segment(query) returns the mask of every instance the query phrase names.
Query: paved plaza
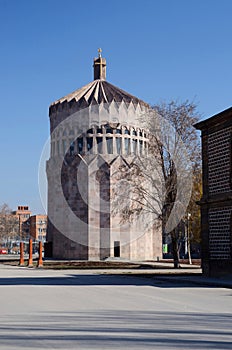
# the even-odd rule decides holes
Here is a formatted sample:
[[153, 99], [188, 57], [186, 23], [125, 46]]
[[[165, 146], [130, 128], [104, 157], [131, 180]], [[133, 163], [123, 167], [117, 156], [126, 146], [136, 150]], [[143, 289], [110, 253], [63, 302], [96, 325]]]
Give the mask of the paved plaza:
[[121, 274], [113, 275], [87, 270], [50, 270], [22, 268], [0, 265], [0, 289], [1, 301], [0, 324], [0, 348], [5, 350], [36, 349], [152, 349], [232, 349], [232, 289], [197, 285], [186, 280], [181, 282], [167, 280], [154, 276], [141, 276]]

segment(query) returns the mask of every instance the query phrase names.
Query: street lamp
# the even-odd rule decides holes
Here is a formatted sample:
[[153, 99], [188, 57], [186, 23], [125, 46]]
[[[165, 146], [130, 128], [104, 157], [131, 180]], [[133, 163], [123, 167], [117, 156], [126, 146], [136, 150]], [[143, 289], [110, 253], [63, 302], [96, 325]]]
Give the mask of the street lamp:
[[192, 264], [191, 253], [190, 238], [190, 225], [189, 225], [191, 217], [191, 213], [187, 213], [187, 248], [188, 254], [189, 264]]

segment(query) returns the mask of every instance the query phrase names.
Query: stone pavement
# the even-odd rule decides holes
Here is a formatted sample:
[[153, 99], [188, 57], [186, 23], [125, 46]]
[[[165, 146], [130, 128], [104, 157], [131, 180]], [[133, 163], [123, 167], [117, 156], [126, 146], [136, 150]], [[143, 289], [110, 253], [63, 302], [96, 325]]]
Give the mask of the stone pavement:
[[[143, 350], [186, 349], [190, 350], [201, 349], [232, 349], [232, 343], [232, 295], [230, 289], [207, 286], [191, 283], [194, 277], [198, 282], [201, 277], [199, 268], [183, 268], [179, 270], [175, 270], [170, 267], [162, 270], [161, 266], [152, 269], [124, 270], [110, 270], [102, 269], [84, 270], [72, 269], [60, 270], [44, 269], [10, 266], [0, 264], [0, 293], [2, 302], [0, 316], [0, 350], [42, 349], [77, 350], [113, 350], [120, 349]], [[192, 271], [197, 271], [187, 275], [179, 271]]]
[[[130, 275], [144, 277], [155, 278], [155, 280], [166, 281], [170, 283], [189, 283], [201, 286], [207, 286], [227, 288], [232, 288], [232, 275], [227, 275], [219, 277], [207, 277], [203, 276], [201, 268], [197, 265], [193, 265], [185, 264], [181, 263], [181, 269], [174, 269], [172, 262], [161, 261], [159, 262], [155, 261], [153, 262], [133, 261], [134, 264], [140, 264], [143, 268], [138, 269], [119, 268], [115, 269], [113, 268], [101, 269], [97, 268], [89, 269], [72, 269], [77, 274], [95, 274], [124, 275]], [[117, 261], [131, 262], [132, 261], [123, 260], [121, 259]], [[112, 261], [116, 261], [118, 259], [112, 259]], [[65, 270], [69, 271], [70, 269]], [[152, 265], [154, 268], [153, 270]]]

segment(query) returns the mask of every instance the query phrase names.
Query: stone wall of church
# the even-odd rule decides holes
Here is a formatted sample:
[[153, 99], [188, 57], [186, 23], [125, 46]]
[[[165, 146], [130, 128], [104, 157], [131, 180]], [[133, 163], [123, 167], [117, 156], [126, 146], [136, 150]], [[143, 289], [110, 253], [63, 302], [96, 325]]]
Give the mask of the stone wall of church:
[[[95, 260], [103, 259], [107, 257], [115, 257], [115, 245], [117, 241], [120, 248], [120, 258], [140, 260], [157, 258], [162, 258], [162, 238], [161, 227], [146, 228], [141, 222], [123, 223], [120, 214], [116, 214], [112, 215], [112, 202], [113, 174], [117, 173], [121, 164], [127, 164], [123, 157], [113, 155], [106, 157], [98, 155], [90, 155], [84, 158], [79, 155], [73, 156], [67, 155], [64, 159], [62, 167], [61, 181], [62, 186], [60, 190], [57, 185], [59, 182], [59, 172], [54, 171], [54, 167], [60, 168], [60, 162], [54, 163], [54, 160], [49, 160], [47, 168], [49, 187], [49, 210], [51, 222], [49, 228], [48, 240], [52, 240], [53, 244], [53, 257], [62, 259]], [[53, 163], [50, 171], [49, 168], [51, 162]]]
[[113, 102], [107, 104], [91, 105], [86, 108], [82, 108], [75, 99], [68, 102], [59, 103], [50, 107], [51, 147], [51, 154], [47, 166], [48, 188], [48, 214], [51, 222], [47, 239], [53, 242], [53, 257], [64, 259], [80, 259], [97, 260], [115, 256], [119, 253], [121, 258], [130, 259], [153, 259], [162, 256], [162, 238], [161, 227], [144, 229], [144, 225], [138, 222], [134, 223], [123, 224], [120, 215], [112, 215], [112, 196], [113, 174], [117, 173], [121, 163], [127, 164], [130, 157], [147, 155], [149, 142], [149, 135], [140, 124], [138, 116], [146, 112], [147, 108], [144, 104], [137, 103]]

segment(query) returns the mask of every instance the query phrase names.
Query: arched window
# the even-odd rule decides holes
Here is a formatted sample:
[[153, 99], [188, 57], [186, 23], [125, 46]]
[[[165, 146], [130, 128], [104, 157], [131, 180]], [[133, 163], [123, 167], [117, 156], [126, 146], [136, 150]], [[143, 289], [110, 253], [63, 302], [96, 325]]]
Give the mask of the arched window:
[[132, 153], [136, 154], [137, 146], [137, 139], [132, 139]]
[[111, 137], [106, 137], [107, 149], [108, 154], [113, 154], [113, 138]]
[[125, 129], [124, 132], [124, 134], [130, 134], [128, 129]]
[[137, 136], [137, 132], [133, 129], [132, 131], [132, 135]]
[[87, 137], [87, 150], [90, 151], [92, 149], [93, 145], [93, 138], [91, 137]]
[[78, 147], [78, 153], [81, 154], [82, 154], [83, 150], [83, 137], [81, 137], [77, 139]]
[[57, 154], [58, 156], [60, 153], [60, 146], [59, 139], [56, 144], [56, 148]]
[[74, 141], [71, 141], [70, 146], [70, 155], [71, 157], [74, 153]]
[[124, 139], [125, 150], [125, 154], [128, 155], [129, 153], [129, 139], [127, 138]]
[[113, 132], [112, 128], [108, 127], [106, 129], [106, 133], [108, 134], [112, 134]]
[[147, 153], [147, 142], [144, 142], [144, 151], [146, 155]]
[[102, 146], [103, 138], [101, 137], [96, 137], [98, 152], [98, 153], [102, 153]]
[[66, 140], [63, 140], [63, 152], [64, 156], [66, 152], [66, 148], [67, 144], [66, 146]]
[[121, 154], [121, 138], [117, 137], [116, 140], [116, 144], [117, 154]]

